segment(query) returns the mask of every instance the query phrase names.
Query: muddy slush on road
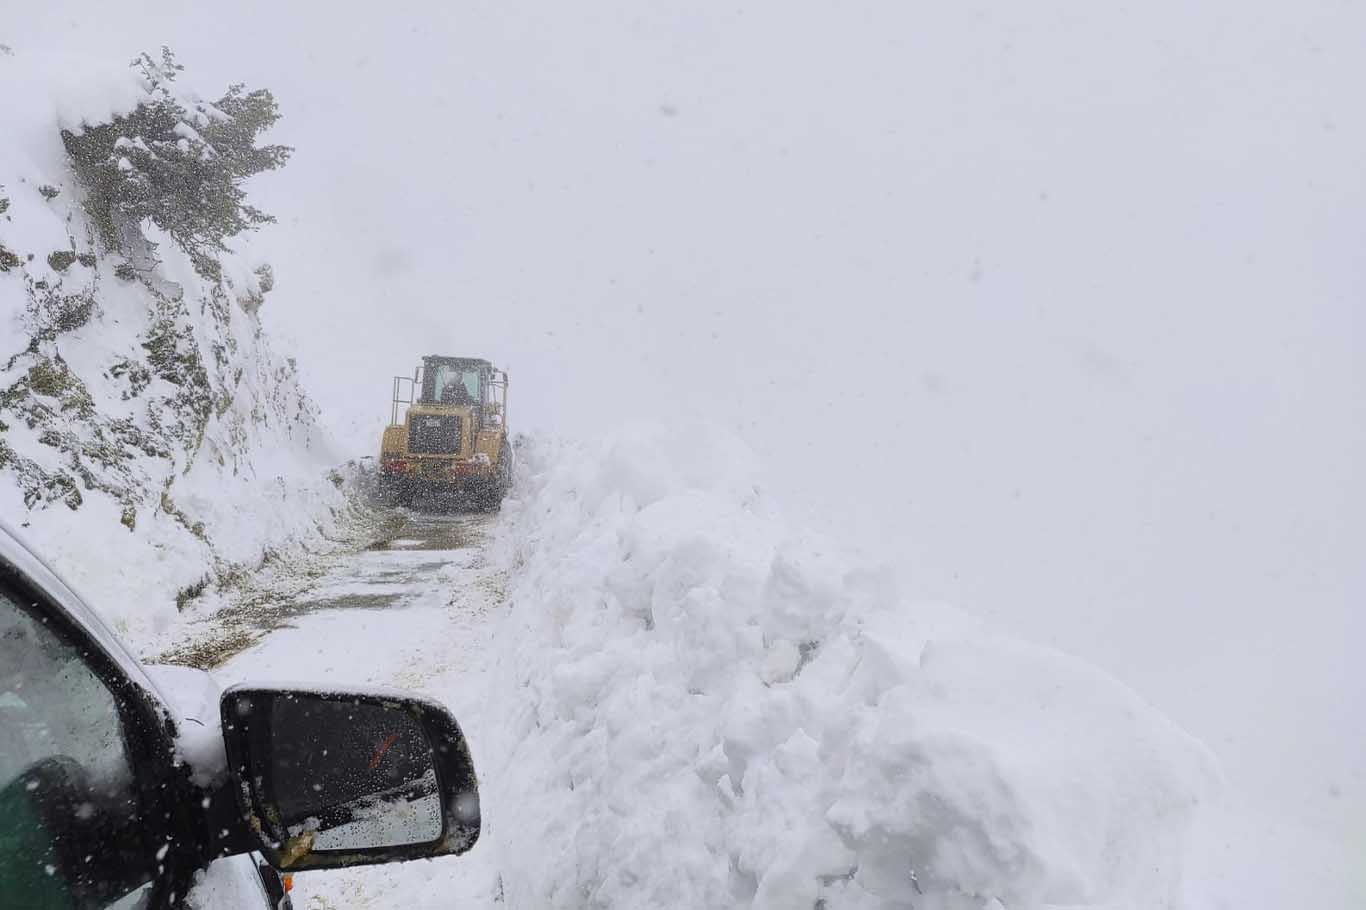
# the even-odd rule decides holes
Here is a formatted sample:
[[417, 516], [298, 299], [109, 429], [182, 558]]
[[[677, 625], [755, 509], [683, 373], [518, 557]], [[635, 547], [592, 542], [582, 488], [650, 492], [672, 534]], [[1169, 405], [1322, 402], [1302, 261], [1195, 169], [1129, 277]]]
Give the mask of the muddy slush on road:
[[[431, 578], [443, 578], [472, 552], [482, 554], [494, 514], [444, 514], [408, 509], [386, 509], [377, 512], [334, 550], [269, 562], [260, 572], [239, 577], [229, 605], [187, 626], [183, 639], [160, 653], [153, 662], [211, 670], [221, 666], [278, 630], [296, 627], [300, 617], [325, 611], [390, 610], [426, 595]], [[481, 572], [473, 576], [486, 583]]]

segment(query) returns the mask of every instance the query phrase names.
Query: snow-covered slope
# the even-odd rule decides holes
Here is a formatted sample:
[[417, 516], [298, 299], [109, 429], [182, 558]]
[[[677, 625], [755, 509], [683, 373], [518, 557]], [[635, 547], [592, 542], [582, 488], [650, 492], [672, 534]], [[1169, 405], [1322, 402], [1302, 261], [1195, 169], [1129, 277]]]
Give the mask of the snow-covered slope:
[[488, 744], [488, 828], [511, 907], [915, 907], [921, 910], [1046, 907], [1156, 908], [1182, 906], [1182, 858], [1187, 825], [1218, 777], [1204, 749], [1122, 686], [1090, 666], [1054, 651], [996, 637], [952, 609], [905, 603], [889, 573], [848, 563], [828, 541], [790, 527], [765, 504], [753, 458], [741, 443], [707, 427], [645, 425], [614, 434], [597, 446], [530, 446], [516, 502], [509, 502], [501, 545], [511, 571], [510, 607], [490, 696], [502, 741]]
[[[217, 256], [217, 277], [206, 277], [178, 245], [148, 222], [122, 226], [118, 250], [103, 237], [86, 205], [90, 188], [80, 184], [62, 138], [131, 111], [150, 97], [148, 83], [126, 65], [103, 66], [84, 60], [32, 56], [2, 48], [0, 66], [6, 101], [0, 109], [0, 382], [0, 516], [29, 539], [138, 646], [175, 619], [178, 607], [237, 567], [254, 564], [271, 548], [317, 533], [319, 526], [334, 522], [345, 507], [341, 494], [325, 477], [329, 456], [312, 407], [288, 363], [271, 351], [257, 318], [269, 274], [245, 253]], [[187, 109], [205, 109], [202, 101], [185, 91]]]

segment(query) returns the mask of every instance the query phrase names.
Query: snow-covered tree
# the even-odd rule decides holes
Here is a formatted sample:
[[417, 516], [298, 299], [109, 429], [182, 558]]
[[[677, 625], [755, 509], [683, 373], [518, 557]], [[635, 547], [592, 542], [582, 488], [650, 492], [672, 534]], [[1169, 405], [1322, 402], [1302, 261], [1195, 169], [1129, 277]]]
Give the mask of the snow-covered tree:
[[224, 240], [275, 219], [247, 202], [243, 183], [249, 176], [282, 167], [293, 149], [279, 144], [258, 145], [259, 137], [279, 119], [278, 105], [268, 89], [247, 90], [241, 83], [230, 86], [221, 98], [211, 104], [178, 89], [176, 78], [183, 69], [169, 49], [163, 47], [160, 61], [145, 53], [131, 64], [140, 71], [148, 97], [131, 112], [105, 123], [63, 133], [64, 143], [89, 194], [87, 205], [106, 242], [112, 249], [122, 248], [121, 231], [150, 219], [190, 255], [197, 269], [210, 278], [218, 274], [217, 254], [226, 250]]

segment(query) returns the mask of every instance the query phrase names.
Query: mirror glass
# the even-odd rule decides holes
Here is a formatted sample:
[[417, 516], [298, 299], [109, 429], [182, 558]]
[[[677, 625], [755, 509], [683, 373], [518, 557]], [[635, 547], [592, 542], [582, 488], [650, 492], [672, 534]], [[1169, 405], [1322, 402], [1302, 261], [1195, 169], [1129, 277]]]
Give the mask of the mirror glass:
[[346, 851], [429, 843], [443, 836], [442, 808], [433, 749], [418, 719], [400, 705], [284, 692], [271, 705], [267, 738], [259, 767], [269, 767], [269, 803], [279, 814], [278, 823], [287, 836], [282, 850], [299, 855], [315, 851]]

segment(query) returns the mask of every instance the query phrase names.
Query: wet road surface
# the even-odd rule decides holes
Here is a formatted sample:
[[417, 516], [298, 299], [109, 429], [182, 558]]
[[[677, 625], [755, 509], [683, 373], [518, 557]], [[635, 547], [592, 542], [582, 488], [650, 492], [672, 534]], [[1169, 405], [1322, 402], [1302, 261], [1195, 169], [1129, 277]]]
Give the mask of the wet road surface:
[[182, 641], [162, 652], [153, 662], [214, 670], [279, 630], [296, 627], [300, 617], [324, 611], [359, 610], [387, 610], [418, 602], [427, 603], [463, 584], [488, 586], [488, 573], [480, 571], [491, 515], [447, 515], [396, 509], [383, 515], [372, 540], [334, 553], [318, 555], [271, 568], [243, 581], [228, 606], [190, 625]]

